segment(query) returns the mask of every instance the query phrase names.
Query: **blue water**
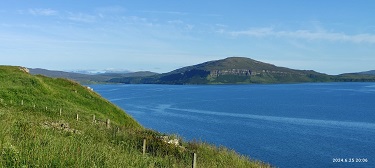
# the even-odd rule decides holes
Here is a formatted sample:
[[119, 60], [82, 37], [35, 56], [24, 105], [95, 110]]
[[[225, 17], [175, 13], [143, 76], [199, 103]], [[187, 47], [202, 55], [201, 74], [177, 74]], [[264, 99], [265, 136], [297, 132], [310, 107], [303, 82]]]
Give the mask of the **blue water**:
[[[122, 85], [90, 85], [94, 90], [126, 111], [144, 126], [165, 133], [175, 133], [187, 140], [199, 140], [227, 147], [252, 158], [261, 160], [281, 168], [294, 167], [375, 167], [375, 83], [316, 83], [312, 84], [249, 85]], [[354, 159], [354, 163], [342, 163], [332, 162], [335, 158]], [[368, 159], [365, 163], [360, 163], [358, 159]]]

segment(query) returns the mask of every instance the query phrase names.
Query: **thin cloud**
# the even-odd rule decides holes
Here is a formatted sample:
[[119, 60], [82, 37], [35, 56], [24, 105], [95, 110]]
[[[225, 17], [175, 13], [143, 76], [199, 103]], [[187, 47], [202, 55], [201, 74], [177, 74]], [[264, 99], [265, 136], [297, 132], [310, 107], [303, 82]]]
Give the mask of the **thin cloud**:
[[133, 22], [143, 22], [141, 23], [145, 22], [148, 22], [148, 19], [143, 17], [135, 16], [123, 16], [125, 17], [121, 17], [126, 21]]
[[168, 24], [177, 26], [182, 27], [183, 27], [183, 29], [191, 31], [189, 30], [191, 30], [195, 27], [194, 25], [183, 22], [185, 21], [179, 20], [171, 20], [166, 22], [168, 23]]
[[29, 9], [28, 12], [33, 15], [36, 15], [49, 16], [57, 15], [58, 13], [58, 11], [50, 9]]
[[286, 31], [277, 31], [272, 28], [254, 28], [249, 30], [241, 31], [235, 31], [227, 32], [231, 35], [236, 37], [240, 36], [261, 37], [275, 37], [280, 38], [284, 37], [287, 38], [291, 38], [311, 40], [320, 40], [335, 41], [339, 41], [359, 43], [375, 43], [375, 35], [373, 34], [357, 34], [351, 35], [343, 33], [329, 32], [323, 30], [317, 31], [306, 30]]
[[154, 23], [146, 18], [137, 16], [123, 16], [122, 18], [121, 16], [121, 21], [125, 23], [125, 24], [138, 25], [150, 27], [155, 26], [155, 23]]
[[101, 7], [96, 9], [97, 12], [104, 13], [121, 13], [126, 11], [126, 9], [120, 6], [108, 6], [106, 7]]
[[221, 24], [215, 24], [215, 26], [223, 28], [227, 28], [228, 26], [229, 25]]
[[167, 23], [172, 24], [183, 24], [185, 23], [181, 20], [169, 20], [171, 21], [167, 21]]
[[179, 15], [186, 15], [190, 14], [185, 12], [171, 11], [141, 11], [139, 12], [148, 13], [162, 14], [166, 14]]
[[144, 11], [140, 11], [138, 12], [146, 13], [159, 14], [176, 15], [194, 15], [198, 16], [213, 17], [220, 17], [223, 15], [211, 13], [201, 14], [184, 12], [174, 11], [160, 11], [146, 10], [142, 10]]
[[217, 14], [199, 14], [202, 16], [215, 17], [220, 17], [223, 15]]
[[68, 13], [67, 19], [74, 21], [79, 22], [91, 23], [96, 21], [96, 16], [82, 13], [75, 13], [69, 12], [69, 15]]

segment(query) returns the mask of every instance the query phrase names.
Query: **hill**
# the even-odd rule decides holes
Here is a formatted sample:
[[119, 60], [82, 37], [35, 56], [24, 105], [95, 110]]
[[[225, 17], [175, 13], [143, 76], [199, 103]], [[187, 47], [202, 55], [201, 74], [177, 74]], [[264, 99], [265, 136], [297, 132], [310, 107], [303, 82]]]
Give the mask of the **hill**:
[[366, 74], [352, 73], [345, 73], [347, 74], [342, 74], [334, 76], [332, 76], [332, 79], [336, 82], [375, 82], [375, 75]]
[[334, 76], [331, 78], [335, 81], [342, 82], [375, 82], [375, 70], [370, 71], [361, 72], [353, 73], [347, 73]]
[[110, 79], [112, 78], [110, 77], [109, 77], [94, 75], [83, 74], [79, 73], [71, 72], [57, 71], [44, 69], [38, 68], [32, 69], [34, 68], [29, 68], [31, 74], [38, 75], [42, 75], [55, 78], [64, 78], [69, 79], [82, 83], [100, 82], [104, 82]]
[[358, 74], [372, 75], [375, 75], [375, 70], [369, 70], [371, 71], [359, 72]]
[[[7, 66], [0, 66], [0, 167], [191, 167], [192, 153], [197, 153], [197, 164], [201, 167], [269, 167], [269, 165], [254, 161], [225, 148], [219, 148], [206, 144], [194, 142], [184, 142], [176, 136], [166, 135], [144, 128], [122, 110], [106, 100], [90, 89], [70, 80], [58, 78], [51, 78], [39, 75], [30, 75], [27, 68]], [[144, 138], [147, 143], [144, 156], [142, 153], [142, 147]], [[174, 144], [169, 143], [171, 140]]]
[[116, 78], [109, 80], [110, 82], [131, 83], [144, 83], [167, 84], [233, 84], [256, 83], [286, 83], [309, 82], [321, 82], [332, 81], [331, 76], [313, 71], [309, 70], [296, 70], [283, 67], [279, 67], [271, 64], [265, 63], [248, 58], [238, 57], [230, 57], [225, 59], [207, 62], [178, 69], [170, 72], [149, 77], [137, 78]]
[[156, 75], [157, 73], [146, 71], [133, 72], [121, 73], [115, 73], [111, 72], [107, 73], [91, 74], [87, 74], [72, 72], [57, 71], [38, 68], [29, 68], [31, 74], [38, 75], [36, 74], [44, 75], [49, 77], [58, 78], [64, 78], [73, 80], [84, 84], [101, 83], [105, 83], [109, 80], [113, 78], [132, 77], [144, 77]]

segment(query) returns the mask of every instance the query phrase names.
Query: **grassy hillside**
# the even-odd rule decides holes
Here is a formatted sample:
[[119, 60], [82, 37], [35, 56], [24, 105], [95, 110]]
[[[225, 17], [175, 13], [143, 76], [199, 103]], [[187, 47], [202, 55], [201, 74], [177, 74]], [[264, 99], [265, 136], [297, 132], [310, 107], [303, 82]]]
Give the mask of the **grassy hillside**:
[[[144, 128], [120, 109], [87, 88], [69, 80], [48, 78], [43, 76], [32, 76], [19, 67], [0, 66], [0, 167], [191, 167], [192, 153], [197, 153], [197, 166], [202, 167], [269, 167], [269, 165], [254, 161], [225, 148], [218, 148], [207, 144], [194, 142], [180, 142], [178, 146], [165, 143], [160, 133]], [[145, 138], [147, 142], [146, 155], [142, 155], [142, 145]], [[106, 127], [105, 120], [110, 119], [110, 126]], [[168, 136], [168, 139], [174, 139], [176, 136]], [[95, 114], [95, 122], [92, 121]]]

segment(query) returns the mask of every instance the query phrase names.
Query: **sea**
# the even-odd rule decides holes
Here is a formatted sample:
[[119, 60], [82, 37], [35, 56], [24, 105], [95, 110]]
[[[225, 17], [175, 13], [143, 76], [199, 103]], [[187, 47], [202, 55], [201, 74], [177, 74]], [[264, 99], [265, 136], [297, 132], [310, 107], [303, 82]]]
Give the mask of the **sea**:
[[132, 85], [119, 84], [90, 85], [96, 92], [123, 109], [145, 127], [163, 133], [176, 134], [186, 140], [195, 140], [209, 143], [219, 146], [224, 146], [252, 159], [263, 161], [280, 168], [308, 167], [320, 168], [325, 167], [375, 168], [375, 83], [305, 83], [303, 84], [260, 84], [238, 85]]

